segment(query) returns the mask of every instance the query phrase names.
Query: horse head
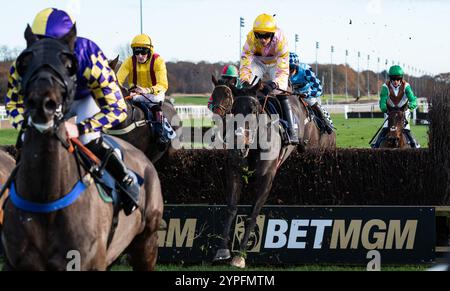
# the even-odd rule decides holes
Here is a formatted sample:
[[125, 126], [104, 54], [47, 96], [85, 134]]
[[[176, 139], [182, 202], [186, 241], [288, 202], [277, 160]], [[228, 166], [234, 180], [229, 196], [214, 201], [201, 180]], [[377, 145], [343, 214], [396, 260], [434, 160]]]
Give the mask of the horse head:
[[393, 108], [388, 111], [388, 126], [389, 130], [387, 134], [386, 141], [386, 146], [393, 148], [401, 148], [405, 144], [403, 135], [403, 131], [406, 123], [404, 108]]
[[117, 55], [115, 59], [111, 60], [108, 60], [108, 64], [111, 69], [117, 73], [117, 72], [120, 67], [122, 63], [123, 62], [119, 61], [119, 55]]
[[25, 37], [27, 41], [27, 48], [21, 53], [16, 62], [17, 70], [22, 79], [21, 88], [24, 98], [24, 103], [30, 125], [42, 132], [53, 129], [54, 125], [62, 121], [64, 114], [67, 113], [74, 98], [76, 89], [76, 77], [78, 66], [77, 60], [73, 52], [76, 38], [76, 30], [75, 25], [72, 29], [64, 38], [59, 40], [50, 38], [40, 39], [32, 33], [31, 29], [29, 25], [25, 31]]
[[234, 117], [235, 128], [234, 137], [235, 143], [240, 151], [242, 157], [246, 157], [248, 154], [251, 147], [256, 149], [257, 147], [255, 142], [257, 139], [259, 115], [263, 112], [262, 106], [256, 96], [256, 94], [260, 87], [260, 82], [251, 88], [244, 89], [239, 96], [235, 98], [232, 104], [231, 112]]
[[221, 79], [217, 80], [213, 74], [212, 81], [215, 87], [212, 93], [212, 111], [220, 116], [224, 118], [226, 114], [230, 114], [234, 98], [234, 94], [233, 90], [236, 90], [235, 84], [231, 83], [229, 79]]

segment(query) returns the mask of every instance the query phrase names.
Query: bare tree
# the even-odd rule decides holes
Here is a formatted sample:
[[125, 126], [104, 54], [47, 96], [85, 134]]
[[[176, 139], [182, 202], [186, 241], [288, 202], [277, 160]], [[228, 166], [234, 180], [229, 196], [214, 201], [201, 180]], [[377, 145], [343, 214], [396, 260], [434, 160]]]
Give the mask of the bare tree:
[[22, 50], [21, 48], [17, 47], [11, 48], [6, 45], [2, 45], [1, 47], [0, 45], [0, 60], [5, 61], [11, 61], [17, 58], [17, 57], [20, 53]]

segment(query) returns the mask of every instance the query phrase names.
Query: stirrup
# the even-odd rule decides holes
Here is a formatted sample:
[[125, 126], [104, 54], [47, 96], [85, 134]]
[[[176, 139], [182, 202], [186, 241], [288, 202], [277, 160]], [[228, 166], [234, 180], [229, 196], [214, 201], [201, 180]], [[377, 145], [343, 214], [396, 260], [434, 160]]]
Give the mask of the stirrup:
[[286, 143], [289, 145], [297, 145], [299, 144], [299, 140], [298, 136], [294, 134], [290, 134], [288, 131], [286, 134], [287, 139], [286, 137]]
[[298, 139], [296, 140], [289, 139], [289, 144], [292, 145], [298, 145], [299, 144], [299, 140]]
[[127, 216], [131, 214], [135, 210], [136, 210], [138, 206], [139, 200], [140, 187], [136, 175], [130, 170], [124, 178], [119, 185], [124, 195], [122, 200], [123, 206], [124, 211]]

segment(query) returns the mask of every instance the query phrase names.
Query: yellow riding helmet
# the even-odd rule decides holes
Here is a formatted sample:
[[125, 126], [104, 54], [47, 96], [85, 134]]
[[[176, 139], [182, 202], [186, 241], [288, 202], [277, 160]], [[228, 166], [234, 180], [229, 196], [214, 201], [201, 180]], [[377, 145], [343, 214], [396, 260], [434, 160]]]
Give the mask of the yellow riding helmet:
[[275, 33], [277, 29], [276, 23], [274, 17], [270, 15], [266, 14], [260, 14], [255, 20], [253, 26], [253, 31], [255, 32], [268, 33]]
[[151, 39], [148, 35], [144, 34], [140, 34], [140, 35], [135, 36], [132, 41], [131, 46], [132, 48], [139, 47], [145, 47], [150, 49], [153, 47]]

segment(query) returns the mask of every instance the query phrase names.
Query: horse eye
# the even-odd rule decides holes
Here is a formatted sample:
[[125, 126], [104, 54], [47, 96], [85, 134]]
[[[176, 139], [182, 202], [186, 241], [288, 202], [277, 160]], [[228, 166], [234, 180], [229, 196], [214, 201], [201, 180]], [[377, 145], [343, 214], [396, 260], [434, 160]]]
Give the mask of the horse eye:
[[77, 73], [76, 59], [75, 61], [72, 56], [69, 56], [65, 54], [63, 54], [62, 56], [61, 54], [61, 59], [64, 65], [68, 71], [71, 77]]
[[26, 71], [31, 59], [32, 59], [32, 54], [30, 53], [26, 53], [24, 54], [19, 56], [16, 62], [16, 67], [17, 71], [20, 76], [23, 76]]

